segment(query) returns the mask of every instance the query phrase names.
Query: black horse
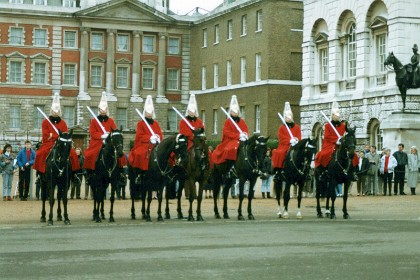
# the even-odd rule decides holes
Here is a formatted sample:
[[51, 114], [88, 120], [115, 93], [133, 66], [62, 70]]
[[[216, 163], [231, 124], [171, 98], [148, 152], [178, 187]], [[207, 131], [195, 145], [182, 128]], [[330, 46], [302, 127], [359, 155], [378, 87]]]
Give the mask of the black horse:
[[[156, 191], [158, 200], [158, 221], [163, 221], [162, 213], [161, 209], [163, 188], [167, 185], [169, 181], [173, 179], [173, 167], [169, 162], [172, 152], [175, 156], [175, 165], [185, 166], [187, 158], [187, 137], [181, 134], [177, 134], [167, 138], [153, 148], [150, 154], [149, 163], [149, 169], [146, 171], [141, 171], [140, 169], [129, 166], [130, 192], [132, 201], [131, 214], [132, 219], [135, 219], [135, 209], [134, 204], [137, 197], [138, 197], [137, 193], [139, 190], [142, 201], [142, 215], [145, 220], [149, 222], [151, 221], [150, 212], [150, 206], [152, 199], [152, 191]], [[146, 192], [147, 194], [147, 209], [145, 209]]]
[[[236, 177], [239, 178], [239, 197], [238, 220], [244, 220], [242, 213], [242, 204], [244, 197], [244, 183], [248, 180], [250, 184], [248, 196], [248, 219], [253, 220], [255, 219], [252, 213], [252, 200], [254, 196], [254, 187], [257, 179], [263, 170], [263, 161], [266, 154], [266, 147], [268, 139], [258, 134], [255, 134], [246, 141], [241, 141], [237, 151], [237, 158], [233, 165], [233, 172]], [[224, 218], [229, 219], [227, 208], [227, 200], [230, 188], [234, 183], [236, 179], [231, 176], [232, 171], [228, 170], [229, 166], [227, 162], [215, 165], [212, 174], [212, 179], [214, 183], [214, 208], [215, 216], [218, 220], [221, 218], [218, 211], [217, 201], [220, 191], [221, 185], [224, 185], [223, 194], [224, 203], [223, 208]]]
[[[310, 170], [310, 164], [316, 151], [316, 139], [309, 138], [300, 140], [295, 146], [290, 148], [286, 156], [282, 172], [278, 174], [279, 180], [275, 180], [274, 184], [274, 188], [279, 209], [278, 217], [289, 218], [288, 209], [288, 205], [290, 198], [290, 188], [293, 183], [298, 187], [298, 209], [296, 217], [299, 218], [303, 218], [300, 209], [301, 206], [302, 192]], [[285, 182], [285, 187], [283, 195], [284, 204], [284, 208], [280, 211], [280, 199], [282, 191], [282, 183]]]
[[[392, 51], [388, 56], [384, 62], [384, 66], [392, 66], [396, 74], [395, 80], [399, 90], [401, 94], [403, 105], [403, 111], [405, 110], [406, 104], [406, 94], [408, 89], [413, 88], [420, 88], [420, 79], [418, 78], [413, 82], [413, 72], [415, 71], [419, 72], [418, 67], [417, 69], [413, 69], [411, 64], [403, 65], [395, 56]], [[420, 74], [417, 75], [420, 76]]]
[[[192, 205], [196, 197], [197, 199], [197, 221], [203, 221], [203, 218], [201, 214], [201, 210], [202, 196], [204, 184], [209, 175], [209, 169], [208, 146], [205, 138], [204, 129], [199, 129], [194, 131], [193, 148], [188, 153], [188, 159], [185, 168], [181, 167], [177, 168], [177, 177], [179, 180], [179, 187], [177, 191], [177, 210], [178, 218], [182, 220], [183, 216], [181, 206], [182, 189], [185, 189], [185, 194], [188, 198], [189, 202], [188, 221], [194, 221], [194, 217], [192, 213]], [[170, 196], [167, 191], [166, 198], [166, 203], [165, 218], [170, 219], [169, 206], [169, 202]], [[200, 183], [197, 196], [196, 182]], [[171, 182], [174, 183], [175, 179]]]
[[104, 202], [108, 185], [111, 184], [111, 195], [110, 199], [111, 203], [109, 222], [114, 222], [113, 211], [113, 207], [115, 199], [115, 193], [117, 188], [119, 177], [119, 172], [117, 166], [117, 161], [123, 154], [123, 136], [121, 130], [117, 129], [118, 130], [112, 130], [104, 141], [95, 164], [95, 171], [91, 174], [89, 174], [94, 201], [93, 218], [98, 223], [105, 219], [104, 208]]
[[[326, 169], [322, 166], [318, 166], [315, 170], [315, 177], [317, 189], [316, 193], [317, 205], [317, 215], [319, 218], [323, 218], [320, 205], [320, 198], [323, 193], [327, 197], [326, 214], [330, 216], [331, 219], [335, 218], [335, 210], [334, 205], [336, 197], [335, 189], [338, 184], [343, 184], [343, 218], [348, 220], [349, 216], [347, 209], [348, 190], [351, 182], [354, 178], [354, 169], [352, 163], [355, 153], [356, 138], [355, 137], [355, 128], [351, 128], [347, 127], [347, 133], [342, 137], [341, 144], [333, 153], [332, 158]], [[329, 207], [329, 199], [330, 197], [332, 202], [330, 211]]]
[[49, 214], [48, 225], [53, 225], [53, 207], [55, 202], [54, 195], [56, 185], [57, 187], [57, 198], [58, 202], [57, 217], [57, 221], [62, 221], [60, 202], [63, 199], [64, 215], [64, 224], [70, 225], [71, 223], [68, 217], [67, 208], [67, 194], [70, 183], [70, 179], [72, 174], [72, 170], [70, 160], [70, 151], [72, 147], [72, 130], [68, 133], [64, 133], [60, 132], [58, 137], [46, 160], [46, 171], [44, 175], [40, 173], [41, 177], [40, 179], [42, 183], [41, 193], [42, 203], [41, 222], [46, 222], [45, 200], [49, 197], [50, 210]]

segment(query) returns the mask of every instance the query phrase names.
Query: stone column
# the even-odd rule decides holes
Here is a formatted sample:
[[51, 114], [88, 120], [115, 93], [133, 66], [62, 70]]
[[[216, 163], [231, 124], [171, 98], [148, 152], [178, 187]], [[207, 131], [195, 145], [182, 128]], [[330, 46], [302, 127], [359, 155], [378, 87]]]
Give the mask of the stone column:
[[167, 34], [165, 33], [160, 33], [158, 34], [159, 40], [158, 61], [158, 87], [156, 102], [159, 103], [167, 103], [169, 102], [167, 98], [165, 96], [165, 87], [166, 81], [165, 83], [166, 71], [166, 42]]
[[130, 102], [142, 102], [143, 100], [140, 96], [140, 68], [141, 44], [140, 40], [142, 33], [143, 32], [137, 31], [133, 31], [133, 59], [132, 80], [132, 95], [130, 99]]
[[114, 68], [115, 62], [114, 64], [115, 44], [115, 36], [116, 30], [108, 29], [107, 32], [107, 52], [106, 73], [106, 90], [108, 101], [115, 101], [117, 100], [115, 95], [114, 94]]
[[80, 72], [79, 77], [80, 75], [78, 100], [91, 100], [91, 98], [88, 93], [87, 91], [88, 87], [88, 58], [89, 46], [88, 44], [89, 40], [88, 40], [90, 28], [82, 28], [80, 29], [81, 35], [80, 60], [79, 64]]

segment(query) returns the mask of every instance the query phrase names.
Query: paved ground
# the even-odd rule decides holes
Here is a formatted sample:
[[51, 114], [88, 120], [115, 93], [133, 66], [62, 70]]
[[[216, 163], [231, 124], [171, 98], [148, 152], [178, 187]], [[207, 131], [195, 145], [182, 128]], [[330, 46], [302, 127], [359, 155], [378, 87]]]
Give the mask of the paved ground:
[[[25, 201], [0, 202], [0, 269], [1, 279], [223, 279], [420, 279], [420, 195], [414, 195], [384, 197], [349, 197], [350, 220], [343, 220], [340, 209], [336, 220], [315, 218], [315, 198], [304, 198], [302, 207], [304, 220], [295, 219], [296, 199], [292, 200], [290, 208], [291, 217], [287, 220], [278, 219], [276, 215], [277, 206], [275, 200], [257, 198], [252, 205], [256, 221], [236, 221], [237, 200], [229, 200], [230, 220], [216, 220], [213, 216], [213, 205], [210, 199], [204, 200], [203, 211], [205, 222], [192, 222], [174, 219], [160, 223], [156, 222], [156, 201], [153, 201], [152, 213], [153, 223], [130, 219], [130, 201], [116, 201], [115, 210], [116, 224], [105, 222], [98, 224], [91, 221], [92, 200], [69, 200], [69, 212], [72, 226], [64, 226], [62, 222], [56, 222], [52, 227], [39, 223], [40, 211], [40, 201]], [[175, 218], [175, 202], [171, 202], [172, 214]], [[343, 199], [337, 198], [337, 204], [341, 209]], [[106, 207], [108, 213], [109, 204], [107, 200]], [[136, 203], [138, 214], [140, 204]]]

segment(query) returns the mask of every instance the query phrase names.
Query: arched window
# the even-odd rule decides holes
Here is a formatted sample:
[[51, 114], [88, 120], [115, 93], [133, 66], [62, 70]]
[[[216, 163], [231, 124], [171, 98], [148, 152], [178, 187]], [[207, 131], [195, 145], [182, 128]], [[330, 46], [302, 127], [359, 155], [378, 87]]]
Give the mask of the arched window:
[[371, 145], [375, 145], [377, 148], [377, 150], [381, 150], [383, 147], [382, 132], [380, 128], [380, 122], [376, 119], [372, 119], [369, 126], [369, 131], [370, 143]]
[[347, 63], [348, 71], [348, 77], [353, 79], [356, 75], [356, 64], [357, 56], [356, 35], [356, 27], [354, 23], [351, 25], [349, 29], [348, 38], [348, 65]]

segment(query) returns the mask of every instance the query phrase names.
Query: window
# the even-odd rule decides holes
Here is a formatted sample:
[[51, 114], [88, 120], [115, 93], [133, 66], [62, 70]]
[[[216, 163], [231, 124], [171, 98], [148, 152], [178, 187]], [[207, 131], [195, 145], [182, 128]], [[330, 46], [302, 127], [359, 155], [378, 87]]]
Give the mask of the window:
[[34, 33], [33, 44], [35, 46], [47, 46], [47, 31], [44, 29], [34, 29]]
[[227, 74], [227, 86], [233, 85], [232, 84], [232, 61], [228, 60], [230, 61], [227, 61], [227, 70], [226, 68], [227, 72], [226, 72]]
[[46, 68], [46, 63], [42, 63], [36, 62], [34, 63], [33, 74], [33, 83], [38, 84], [47, 84], [46, 79], [47, 75], [46, 71], [47, 67]]
[[219, 26], [218, 24], [214, 26], [214, 44], [218, 44], [219, 42]]
[[386, 71], [384, 64], [386, 57], [386, 33], [376, 36], [377, 50], [377, 71], [380, 73], [382, 73]]
[[201, 80], [202, 84], [202, 90], [206, 90], [206, 66], [202, 66]]
[[257, 33], [258, 31], [262, 31], [262, 10], [258, 10], [256, 13], [256, 25], [257, 23], [256, 29]]
[[180, 39], [178, 38], [169, 38], [168, 45], [168, 54], [180, 54]]
[[129, 35], [125, 34], [117, 34], [117, 51], [124, 52], [128, 52], [129, 50]]
[[218, 64], [214, 64], [214, 88], [218, 88], [219, 84], [219, 69]]
[[45, 106], [43, 105], [35, 105], [34, 108], [34, 115], [33, 113], [34, 119], [34, 129], [41, 129], [42, 121], [43, 123], [44, 118], [40, 112], [38, 111], [37, 107], [41, 109], [44, 113], [45, 111]]
[[143, 67], [143, 89], [154, 89], [154, 68]]
[[64, 31], [64, 48], [77, 48], [77, 32], [75, 31]]
[[92, 34], [91, 32], [91, 47], [89, 47], [93, 50], [103, 50], [104, 47], [103, 42], [103, 33], [97, 33], [93, 32]]
[[246, 113], [245, 106], [240, 106], [240, 114], [243, 120], [244, 119], [245, 121], [246, 117]]
[[255, 105], [255, 131], [256, 133], [260, 133], [260, 113], [261, 113], [260, 109], [260, 105]]
[[206, 117], [205, 110], [202, 110], [201, 113], [201, 119], [205, 128], [206, 125]]
[[261, 54], [256, 54], [256, 78], [255, 76], [256, 81], [261, 81]]
[[179, 69], [168, 69], [168, 74], [167, 89], [170, 90], [179, 90]]
[[76, 1], [74, 0], [63, 0], [63, 7], [76, 7]]
[[10, 30], [9, 40], [9, 44], [14, 45], [22, 45], [24, 44], [23, 29], [24, 28], [16, 27], [11, 27]]
[[118, 129], [122, 126], [123, 129], [125, 129], [128, 127], [127, 118], [127, 109], [125, 108], [117, 108], [116, 113], [116, 125]]
[[23, 0], [9, 0], [9, 3], [20, 4], [24, 3], [23, 2]]
[[231, 40], [233, 37], [233, 22], [232, 20], [228, 20], [227, 25], [227, 40]]
[[116, 84], [117, 88], [128, 88], [128, 82], [129, 68], [126, 66], [117, 66], [117, 77], [116, 75], [117, 80]]
[[103, 76], [102, 69], [103, 67], [100, 65], [91, 65], [91, 71], [90, 76], [91, 86], [94, 87], [102, 87]]
[[71, 127], [75, 125], [75, 107], [73, 106], [64, 106], [63, 109], [63, 114], [64, 118], [66, 121], [68, 126]]
[[23, 66], [23, 62], [19, 61], [10, 61], [9, 78], [9, 82], [12, 83], [23, 83], [23, 72], [22, 70]]
[[319, 49], [320, 65], [320, 81], [321, 83], [325, 83], [328, 82], [329, 71], [328, 66], [328, 48], [321, 48], [323, 49]]
[[218, 111], [217, 109], [213, 109], [213, 134], [217, 135], [218, 133]]
[[34, 0], [34, 5], [46, 5], [46, 0]]
[[202, 47], [204, 47], [202, 48], [207, 47], [207, 29], [203, 29], [203, 34], [202, 32], [203, 36], [203, 42]]
[[243, 36], [247, 35], [247, 16], [245, 15], [243, 15], [241, 19], [241, 36]]
[[356, 46], [356, 37], [355, 24], [352, 24], [349, 31], [348, 44], [348, 77], [355, 77], [356, 75], [356, 51], [357, 53]]
[[21, 115], [21, 107], [18, 105], [13, 105], [11, 106], [10, 107], [10, 129], [20, 129]]
[[240, 62], [241, 83], [242, 84], [246, 83], [246, 59], [245, 57], [241, 57]]
[[154, 36], [143, 36], [143, 44], [142, 48], [144, 53], [153, 53], [154, 51]]
[[63, 84], [66, 85], [76, 85], [76, 65], [74, 64], [65, 64], [64, 67]]
[[172, 109], [168, 109], [167, 116], [167, 129], [168, 131], [172, 131], [174, 132], [178, 131], [178, 117], [177, 113], [173, 110]]

